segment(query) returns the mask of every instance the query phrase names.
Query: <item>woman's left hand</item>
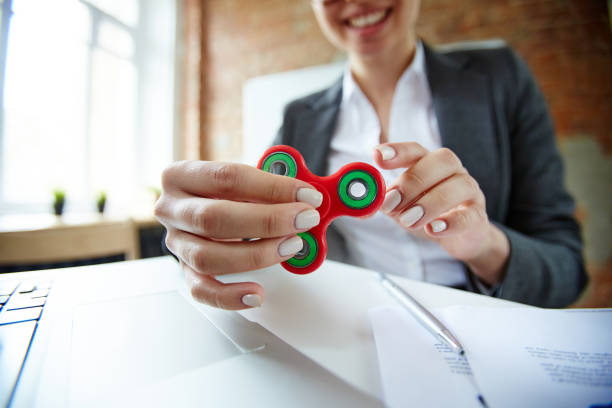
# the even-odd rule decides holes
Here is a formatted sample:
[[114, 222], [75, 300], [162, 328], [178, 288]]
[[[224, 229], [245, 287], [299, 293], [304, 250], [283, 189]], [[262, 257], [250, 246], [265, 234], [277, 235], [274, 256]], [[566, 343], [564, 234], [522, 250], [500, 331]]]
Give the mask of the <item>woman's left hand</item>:
[[374, 157], [378, 165], [384, 169], [406, 168], [401, 176], [388, 188], [385, 200], [381, 209], [408, 231], [425, 237], [438, 243], [452, 256], [461, 261], [465, 262], [476, 275], [489, 284], [495, 284], [503, 279], [503, 272], [510, 250], [508, 239], [503, 232], [489, 221], [486, 211], [485, 198], [477, 182], [468, 172], [454, 153], [445, 147], [430, 152], [417, 143], [406, 142], [404, 143], [386, 143], [376, 147]]

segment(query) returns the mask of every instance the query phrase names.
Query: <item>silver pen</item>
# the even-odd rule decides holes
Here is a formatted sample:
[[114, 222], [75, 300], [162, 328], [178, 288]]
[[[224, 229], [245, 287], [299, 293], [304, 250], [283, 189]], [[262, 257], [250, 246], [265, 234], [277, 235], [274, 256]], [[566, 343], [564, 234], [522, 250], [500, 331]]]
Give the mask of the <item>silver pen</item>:
[[415, 299], [404, 290], [392, 281], [387, 278], [385, 274], [380, 273], [379, 276], [381, 284], [396, 301], [397, 301], [414, 316], [417, 321], [435, 337], [440, 339], [448, 345], [454, 351], [461, 355], [465, 354], [462, 346], [447, 328], [437, 318]]

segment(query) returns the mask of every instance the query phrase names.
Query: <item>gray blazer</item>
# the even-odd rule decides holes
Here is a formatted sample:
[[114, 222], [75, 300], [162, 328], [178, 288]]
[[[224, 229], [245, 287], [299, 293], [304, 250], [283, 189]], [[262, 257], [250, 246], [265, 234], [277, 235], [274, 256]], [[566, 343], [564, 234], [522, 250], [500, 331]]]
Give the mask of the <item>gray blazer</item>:
[[[573, 217], [574, 202], [563, 186], [563, 165], [555, 144], [554, 129], [543, 97], [525, 64], [508, 47], [485, 50], [457, 51], [444, 54], [438, 53], [425, 46], [426, 69], [443, 145], [455, 152], [471, 175], [476, 179], [485, 195], [488, 216], [509, 238], [511, 249], [504, 280], [496, 295], [502, 298], [544, 307], [563, 307], [575, 300], [586, 283], [579, 226]], [[326, 175], [330, 141], [336, 125], [342, 94], [342, 79], [329, 88], [294, 101], [285, 108], [284, 119], [274, 144], [286, 144], [299, 149], [312, 173]], [[344, 239], [331, 224], [328, 234], [329, 258], [346, 261]], [[474, 276], [466, 268], [470, 289], [475, 291]]]

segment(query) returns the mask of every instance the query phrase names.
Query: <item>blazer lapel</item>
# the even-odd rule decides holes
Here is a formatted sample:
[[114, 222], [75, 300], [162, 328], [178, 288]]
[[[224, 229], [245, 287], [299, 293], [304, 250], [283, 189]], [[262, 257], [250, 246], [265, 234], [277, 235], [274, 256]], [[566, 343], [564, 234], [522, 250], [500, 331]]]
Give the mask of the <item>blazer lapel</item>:
[[[427, 75], [443, 146], [447, 147], [458, 156], [467, 170], [478, 182], [486, 197], [497, 197], [499, 169], [498, 150], [494, 123], [493, 104], [489, 81], [485, 75], [469, 69], [469, 57], [465, 54], [456, 54], [453, 58], [434, 52], [425, 45], [425, 56]], [[490, 215], [495, 207], [494, 200], [487, 200], [487, 209]]]
[[324, 176], [327, 170], [327, 158], [332, 135], [335, 129], [342, 95], [342, 78], [341, 78], [329, 88], [318, 98], [312, 101], [309, 109], [303, 110], [295, 120], [295, 137], [293, 141], [294, 147], [298, 149], [304, 158], [310, 171], [320, 176]]

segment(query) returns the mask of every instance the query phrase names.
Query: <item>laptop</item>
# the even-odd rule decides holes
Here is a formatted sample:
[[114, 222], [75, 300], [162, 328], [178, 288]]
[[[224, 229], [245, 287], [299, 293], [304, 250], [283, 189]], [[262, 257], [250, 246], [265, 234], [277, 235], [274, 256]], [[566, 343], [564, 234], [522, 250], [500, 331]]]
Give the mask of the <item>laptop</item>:
[[234, 312], [220, 310], [193, 302], [185, 287], [179, 267], [173, 259], [166, 257], [56, 270], [0, 275], [0, 407], [100, 407], [143, 406], [304, 407], [380, 407], [381, 402], [350, 385], [310, 359], [266, 329]]

